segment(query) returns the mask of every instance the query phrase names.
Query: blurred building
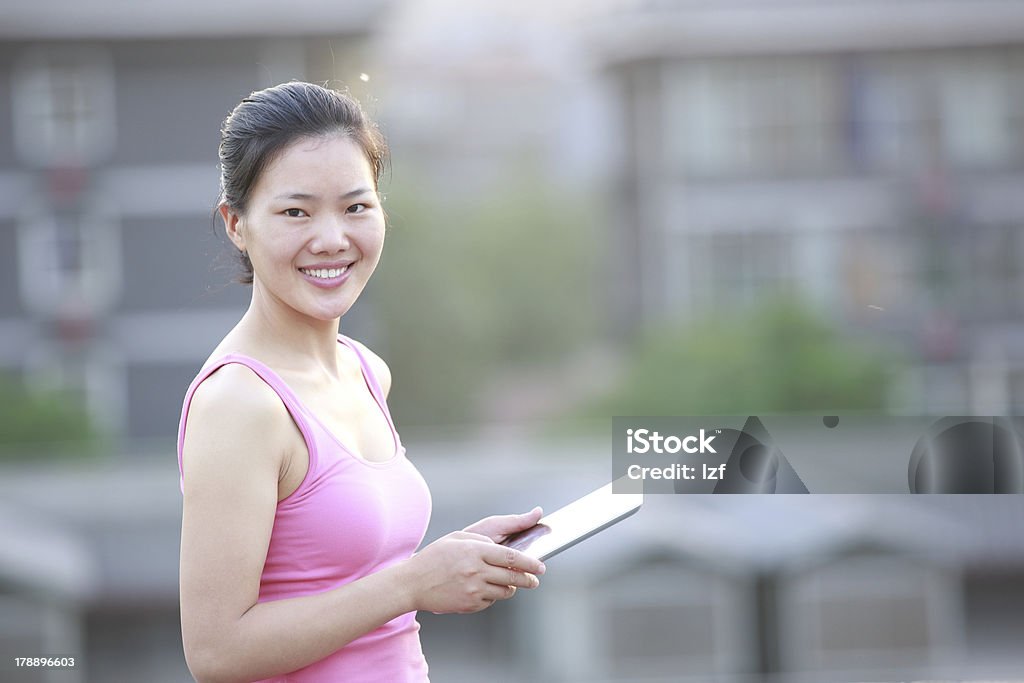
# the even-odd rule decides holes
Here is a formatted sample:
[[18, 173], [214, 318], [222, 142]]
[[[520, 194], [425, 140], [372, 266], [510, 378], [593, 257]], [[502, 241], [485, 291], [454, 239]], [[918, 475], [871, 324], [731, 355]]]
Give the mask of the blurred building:
[[[820, 681], [911, 680], [1016, 680], [1024, 666], [1019, 647], [1024, 627], [1015, 616], [1024, 606], [1024, 546], [1016, 530], [1024, 511], [1022, 496], [946, 496], [828, 495], [800, 496], [650, 495], [637, 515], [546, 562], [548, 568], [539, 591], [523, 591], [512, 601], [468, 617], [421, 615], [423, 641], [434, 677], [440, 680], [542, 681], [556, 683], [721, 681], [731, 683], [816, 683]], [[489, 444], [487, 457], [473, 457], [470, 443], [461, 457], [440, 444], [452, 458], [430, 457], [432, 448], [423, 447], [424, 470], [438, 505], [428, 539], [496, 510], [521, 510], [541, 501], [549, 512], [604, 482], [591, 454], [604, 452], [606, 444]], [[489, 482], [487, 486], [467, 487], [464, 480]], [[868, 461], [885, 457], [866, 453]]]
[[588, 41], [616, 89], [618, 127], [626, 139], [613, 163], [616, 218], [612, 227], [617, 321], [620, 330], [750, 305], [773, 293], [795, 293], [809, 299], [836, 321], [864, 334], [893, 342], [914, 361], [894, 407], [914, 414], [965, 411], [998, 414], [1024, 407], [1024, 298], [1024, 210], [1020, 190], [1024, 165], [1024, 6], [1011, 0], [910, 0], [899, 3], [863, 0], [816, 3], [785, 0], [699, 2], [630, 0], [607, 2], [587, 20]]
[[232, 107], [251, 91], [293, 78], [359, 86], [368, 32], [389, 3], [298, 0], [283, 11], [280, 3], [257, 1], [243, 5], [189, 1], [170, 4], [12, 0], [0, 9], [0, 369], [39, 387], [58, 387], [82, 394], [93, 419], [115, 438], [115, 446], [136, 456], [152, 449], [160, 459], [110, 460], [97, 470], [46, 464], [22, 470], [6, 469], [0, 480], [4, 508], [0, 557], [0, 652], [6, 657], [78, 653], [76, 670], [4, 669], [2, 680], [124, 682], [189, 680], [181, 649], [177, 586], [180, 503], [173, 458], [176, 421], [187, 385], [218, 340], [242, 315], [250, 297], [248, 288], [232, 284], [236, 266], [212, 214], [217, 200], [219, 126]]
[[252, 90], [292, 79], [329, 80], [359, 87], [368, 30], [388, 4], [302, 0], [285, 14], [275, 2], [248, 3], [242, 12], [222, 3], [185, 2], [172, 5], [5, 2], [0, 23], [0, 348], [0, 368], [26, 376], [32, 385], [66, 387], [82, 392], [93, 417], [112, 433], [138, 440], [174, 434], [166, 416], [178, 413], [186, 384], [222, 335], [238, 321], [249, 299], [248, 288], [232, 285], [236, 267], [213, 214], [218, 192], [219, 125], [234, 105]]
[[[556, 683], [719, 681], [723, 683], [779, 683], [880, 680], [1003, 680], [1024, 670], [1020, 644], [1024, 631], [1019, 615], [1024, 606], [1024, 543], [1017, 532], [1024, 509], [1022, 496], [730, 496], [654, 495], [634, 517], [550, 560], [541, 587], [475, 615], [421, 615], [423, 644], [434, 680], [458, 683], [532, 681]], [[18, 672], [15, 682], [189, 681], [181, 650], [177, 608], [177, 548], [180, 502], [171, 467], [149, 459], [127, 466], [6, 470], [0, 480], [3, 521], [0, 528], [0, 653], [16, 657], [29, 652], [80, 653], [86, 663], [75, 672]], [[540, 502], [549, 512], [603, 483], [610, 445], [605, 442], [502, 442], [488, 441], [422, 443], [409, 447], [432, 490], [435, 505], [428, 541], [490, 514], [524, 510]]]

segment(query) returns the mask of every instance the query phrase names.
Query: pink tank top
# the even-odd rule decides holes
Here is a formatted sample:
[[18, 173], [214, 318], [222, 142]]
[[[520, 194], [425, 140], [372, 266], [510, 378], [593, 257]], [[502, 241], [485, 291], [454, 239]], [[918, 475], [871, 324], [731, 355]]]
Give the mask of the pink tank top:
[[[304, 437], [310, 458], [307, 475], [294, 493], [278, 503], [257, 601], [263, 602], [324, 592], [378, 571], [410, 557], [422, 541], [429, 519], [432, 504], [426, 483], [407, 457], [390, 415], [383, 392], [366, 359], [351, 340], [339, 334], [339, 342], [352, 349], [359, 358], [367, 387], [385, 416], [393, 434], [395, 452], [389, 461], [369, 462], [347, 450], [301, 402], [279, 375], [261, 362], [239, 354], [230, 354], [206, 365], [191, 384], [185, 396], [178, 435], [179, 474], [188, 408], [195, 390], [213, 372], [229, 362], [247, 366], [277, 393]], [[429, 680], [414, 611], [398, 617], [346, 645], [324, 659], [289, 674], [260, 683], [319, 683], [343, 681], [354, 683], [421, 683]], [[179, 483], [184, 492], [183, 474]]]

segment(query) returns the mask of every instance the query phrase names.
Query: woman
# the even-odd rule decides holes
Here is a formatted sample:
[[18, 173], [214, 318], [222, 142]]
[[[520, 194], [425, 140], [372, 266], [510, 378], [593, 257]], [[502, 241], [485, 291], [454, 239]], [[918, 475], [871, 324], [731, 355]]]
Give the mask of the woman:
[[187, 663], [197, 681], [427, 681], [414, 611], [474, 612], [513, 595], [517, 587], [536, 588], [543, 564], [498, 544], [509, 534], [536, 524], [541, 511], [488, 518], [416, 551], [427, 526], [431, 503], [426, 484], [406, 456], [385, 403], [391, 376], [385, 363], [362, 344], [338, 333], [340, 319], [358, 298], [378, 263], [386, 229], [377, 186], [388, 152], [380, 133], [349, 96], [311, 84], [291, 82], [251, 94], [233, 110], [222, 125], [220, 214], [229, 238], [239, 251], [253, 297], [246, 313], [212, 353], [185, 396], [178, 439], [183, 507], [180, 583], [182, 634]]

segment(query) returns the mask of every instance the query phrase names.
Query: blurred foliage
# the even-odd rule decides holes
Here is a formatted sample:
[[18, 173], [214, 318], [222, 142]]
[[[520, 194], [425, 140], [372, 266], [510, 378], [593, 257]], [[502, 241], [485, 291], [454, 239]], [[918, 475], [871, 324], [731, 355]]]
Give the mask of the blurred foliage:
[[464, 192], [455, 187], [436, 192], [419, 190], [415, 181], [389, 189], [385, 204], [390, 229], [380, 266], [368, 293], [375, 300], [376, 324], [383, 342], [381, 350], [395, 378], [389, 403], [404, 426], [469, 425], [478, 417], [477, 407], [482, 389], [500, 373], [519, 367], [555, 364], [593, 332], [595, 324], [594, 267], [596, 255], [595, 222], [586, 214], [584, 198], [571, 198], [533, 179], [529, 172], [516, 174], [513, 181], [492, 183], [493, 192]]
[[94, 456], [100, 451], [101, 435], [91, 424], [83, 403], [70, 393], [25, 387], [24, 383], [6, 375], [0, 375], [0, 460], [35, 459], [41, 454], [50, 457], [67, 457]]
[[615, 390], [586, 409], [588, 415], [720, 415], [857, 410], [884, 411], [889, 383], [897, 358], [862, 341], [847, 338], [806, 307], [794, 301], [776, 300], [750, 312], [724, 317], [716, 313], [680, 327], [649, 330], [638, 339]]

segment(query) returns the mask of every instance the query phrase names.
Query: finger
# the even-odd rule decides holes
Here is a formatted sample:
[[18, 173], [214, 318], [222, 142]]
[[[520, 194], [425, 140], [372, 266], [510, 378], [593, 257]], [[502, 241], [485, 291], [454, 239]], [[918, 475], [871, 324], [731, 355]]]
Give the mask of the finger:
[[506, 535], [527, 529], [533, 526], [540, 520], [543, 515], [543, 510], [539, 507], [535, 507], [529, 512], [511, 515], [507, 515], [493, 518], [494, 522], [494, 527], [502, 534]]
[[495, 516], [489, 516], [471, 524], [464, 528], [463, 531], [471, 533], [476, 533], [490, 536], [489, 531], [494, 524]]
[[494, 541], [491, 537], [478, 533], [470, 531], [456, 531], [449, 535], [459, 539], [479, 541], [490, 545], [494, 545]]
[[483, 519], [465, 528], [464, 531], [483, 534], [493, 538], [505, 536], [533, 526], [544, 515], [541, 507], [536, 507], [525, 513], [505, 515], [494, 515]]
[[545, 570], [544, 564], [539, 560], [512, 548], [498, 545], [494, 545], [486, 550], [482, 558], [489, 564], [501, 567], [506, 567], [537, 575], [543, 574]]
[[499, 600], [505, 600], [510, 598], [515, 594], [516, 590], [515, 586], [495, 585], [488, 585], [488, 589], [482, 596], [483, 602], [492, 603]]
[[540, 507], [536, 507], [529, 512], [507, 517], [503, 528], [503, 534], [508, 535], [531, 528], [539, 522], [543, 516], [543, 512]]
[[532, 574], [518, 571], [508, 568], [499, 568], [495, 567], [483, 577], [489, 584], [503, 586], [509, 586], [530, 589], [538, 587], [540, 582], [538, 578]]

